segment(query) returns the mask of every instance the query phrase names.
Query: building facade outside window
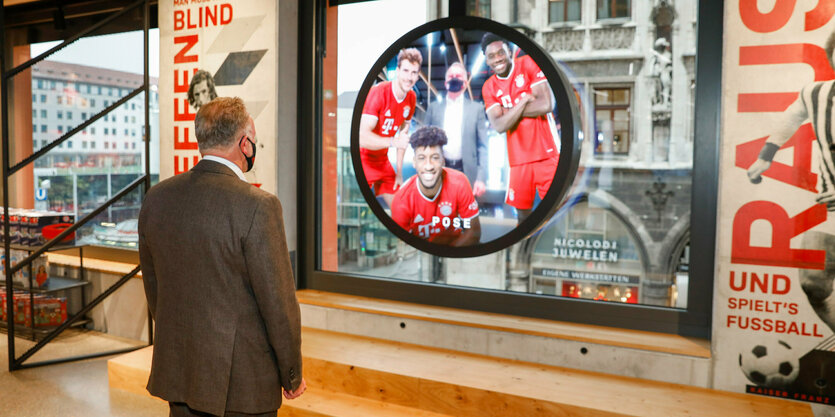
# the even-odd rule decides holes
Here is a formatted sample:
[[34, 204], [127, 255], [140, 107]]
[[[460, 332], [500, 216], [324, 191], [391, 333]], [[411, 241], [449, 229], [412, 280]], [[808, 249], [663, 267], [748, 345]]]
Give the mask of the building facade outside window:
[[[37, 138], [33, 138], [33, 148], [42, 148], [95, 115], [102, 109], [96, 107], [96, 99], [101, 97], [102, 88], [108, 89], [108, 94], [118, 100], [143, 84], [142, 63], [143, 36], [141, 30], [83, 38], [31, 67], [32, 91], [38, 91], [40, 98], [37, 103], [33, 102], [33, 123], [36, 119], [41, 127]], [[42, 183], [51, 184], [45, 201], [38, 201], [36, 209], [72, 213], [78, 218], [90, 212], [109, 199], [125, 186], [144, 173], [144, 146], [132, 147], [127, 144], [117, 148], [117, 143], [129, 139], [129, 129], [145, 125], [143, 92], [114, 110], [125, 118], [124, 135], [107, 121], [116, 121], [116, 113], [110, 114], [77, 133], [36, 160], [34, 164], [34, 184], [37, 189]], [[95, 220], [77, 231], [76, 238], [79, 243], [135, 248], [136, 241], [107, 240], [100, 237], [115, 235], [107, 232], [117, 224], [137, 218], [141, 200], [141, 190], [137, 190], [97, 216]], [[123, 62], [98, 61], [91, 59], [96, 53], [118, 47], [139, 52], [136, 60]], [[150, 122], [155, 140], [158, 130], [158, 103], [155, 93], [151, 95]], [[55, 42], [30, 45], [33, 56], [54, 46]], [[153, 182], [158, 174], [158, 150], [151, 150], [151, 165], [154, 169]], [[151, 54], [158, 54], [158, 45], [151, 43]], [[151, 90], [156, 88], [157, 78], [151, 75]], [[76, 80], [99, 80], [100, 86]], [[45, 85], [51, 89], [42, 90]]]

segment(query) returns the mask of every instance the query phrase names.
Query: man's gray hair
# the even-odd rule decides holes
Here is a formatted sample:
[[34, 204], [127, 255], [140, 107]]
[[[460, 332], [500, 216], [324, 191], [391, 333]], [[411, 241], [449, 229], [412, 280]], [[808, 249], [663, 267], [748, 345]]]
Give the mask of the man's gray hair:
[[195, 118], [195, 131], [199, 149], [203, 151], [216, 148], [225, 148], [234, 144], [238, 139], [239, 133], [246, 128], [249, 121], [249, 115], [242, 99], [238, 97], [219, 97], [200, 107]]
[[449, 65], [445, 74], [445, 75], [449, 73], [453, 68], [458, 67], [463, 70], [465, 77], [468, 76], [468, 71], [464, 64], [460, 62], [456, 61]]

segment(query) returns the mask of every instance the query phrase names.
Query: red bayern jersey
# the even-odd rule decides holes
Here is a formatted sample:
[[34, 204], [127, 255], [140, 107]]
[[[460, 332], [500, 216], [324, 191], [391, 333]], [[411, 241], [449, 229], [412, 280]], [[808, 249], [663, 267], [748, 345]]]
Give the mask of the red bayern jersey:
[[[372, 132], [384, 137], [393, 137], [405, 121], [411, 120], [416, 106], [416, 94], [410, 90], [402, 101], [398, 101], [394, 95], [392, 81], [385, 81], [371, 88], [364, 104], [363, 115], [369, 115], [377, 118], [377, 123]], [[388, 149], [372, 150], [361, 148], [361, 155], [387, 159]]]
[[466, 176], [459, 171], [445, 167], [441, 187], [433, 199], [427, 198], [421, 191], [418, 184], [418, 175], [413, 176], [397, 191], [392, 202], [392, 218], [399, 226], [413, 234], [434, 243], [449, 243], [461, 234], [464, 228], [469, 228], [469, 222], [479, 214], [478, 204], [474, 199], [472, 189]]
[[[537, 117], [523, 117], [515, 128], [507, 131], [507, 152], [510, 165], [514, 166], [558, 156], [558, 152], [555, 142], [555, 128], [551, 113]], [[501, 106], [508, 109], [517, 104], [523, 96], [530, 95], [533, 86], [547, 81], [546, 77], [530, 56], [526, 55], [515, 59], [507, 78], [501, 78], [495, 73], [483, 84], [482, 93], [487, 113], [493, 106]]]

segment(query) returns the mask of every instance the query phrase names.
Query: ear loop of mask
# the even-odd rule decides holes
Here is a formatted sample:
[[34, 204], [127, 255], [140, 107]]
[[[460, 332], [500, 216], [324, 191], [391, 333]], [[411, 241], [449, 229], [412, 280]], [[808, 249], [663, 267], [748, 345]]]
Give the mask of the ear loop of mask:
[[239, 147], [242, 142], [245, 138], [251, 145], [252, 149], [252, 155], [248, 156], [241, 151], [244, 156], [247, 163], [247, 168], [245, 172], [250, 172], [254, 164], [257, 149], [254, 142], [251, 141], [249, 137], [244, 135], [239, 142]]

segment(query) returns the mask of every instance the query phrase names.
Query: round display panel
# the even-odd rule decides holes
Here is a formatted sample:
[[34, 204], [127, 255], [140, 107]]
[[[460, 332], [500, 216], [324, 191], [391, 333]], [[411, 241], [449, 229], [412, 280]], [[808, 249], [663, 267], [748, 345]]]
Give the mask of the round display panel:
[[534, 233], [553, 215], [573, 181], [579, 163], [581, 138], [575, 91], [548, 53], [519, 31], [493, 21], [475, 17], [453, 17], [430, 22], [411, 31], [392, 44], [371, 67], [363, 83], [354, 106], [351, 130], [351, 155], [355, 174], [364, 198], [379, 220], [396, 236], [421, 251], [444, 257], [475, 257], [501, 250]]

